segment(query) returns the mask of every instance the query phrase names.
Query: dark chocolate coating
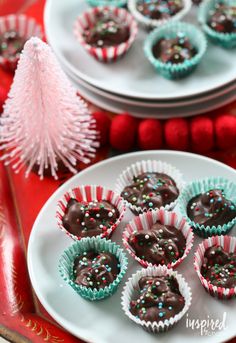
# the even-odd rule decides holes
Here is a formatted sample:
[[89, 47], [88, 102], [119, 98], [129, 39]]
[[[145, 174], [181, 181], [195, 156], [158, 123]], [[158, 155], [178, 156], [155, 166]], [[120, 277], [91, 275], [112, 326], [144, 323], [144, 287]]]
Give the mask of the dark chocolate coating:
[[0, 41], [0, 55], [5, 58], [8, 59], [14, 58], [19, 56], [23, 48], [25, 43], [25, 39], [21, 38], [18, 33], [14, 31], [7, 31], [1, 36]]
[[236, 6], [229, 6], [222, 4], [217, 4], [213, 13], [210, 13], [208, 24], [212, 29], [218, 32], [225, 33], [231, 33], [236, 32]]
[[125, 187], [121, 194], [123, 198], [133, 205], [143, 208], [159, 208], [166, 205], [171, 203], [177, 198], [179, 194], [179, 190], [177, 189], [175, 181], [172, 178], [165, 174], [159, 173], [152, 172], [148, 173], [143, 173], [133, 178], [133, 183]]
[[129, 25], [124, 21], [119, 18], [114, 16], [114, 14], [108, 11], [104, 11], [106, 12], [97, 14], [96, 21], [94, 25], [89, 27], [85, 30], [83, 35], [86, 43], [95, 47], [101, 47], [99, 48], [106, 47], [115, 46], [127, 41], [129, 39], [130, 33]]
[[177, 37], [172, 39], [164, 38], [158, 41], [153, 47], [153, 54], [156, 59], [160, 60], [164, 63], [168, 63], [177, 64], [182, 63], [186, 60], [189, 60], [194, 57], [197, 53], [197, 51], [193, 46], [190, 41], [185, 35], [180, 33]]
[[108, 252], [102, 252], [100, 253], [92, 251], [89, 251], [80, 256], [76, 257], [74, 264], [74, 279], [76, 284], [94, 289], [103, 288], [107, 286], [115, 280], [120, 271], [120, 267], [119, 262], [115, 255]]
[[109, 229], [116, 221], [119, 217], [119, 211], [109, 202], [104, 200], [97, 202], [94, 201], [89, 203], [83, 202], [79, 202], [75, 199], [71, 198], [68, 203], [63, 220], [63, 225], [67, 231], [74, 235], [81, 237], [94, 236], [100, 235]]
[[207, 192], [196, 196], [190, 200], [187, 206], [187, 213], [188, 217], [196, 223], [206, 226], [213, 226], [222, 225], [229, 222], [236, 217], [236, 206], [231, 201], [226, 199], [223, 191], [219, 189], [214, 189], [216, 190], [211, 190]]
[[232, 253], [227, 252], [220, 246], [215, 245], [207, 249], [204, 255], [204, 262], [201, 268], [201, 273], [206, 279], [208, 281], [215, 286], [227, 288], [232, 288], [236, 287], [236, 252]]
[[130, 235], [129, 240], [129, 244], [134, 250], [136, 255], [142, 259], [153, 264], [166, 264], [177, 261], [183, 255], [186, 245], [186, 240], [184, 236], [181, 231], [172, 226], [167, 225], [163, 225], [158, 222], [152, 226], [150, 230], [145, 230], [139, 231]]
[[179, 286], [177, 280], [172, 276], [165, 276], [153, 277], [150, 276], [146, 277], [142, 277], [139, 281], [139, 285], [140, 291], [138, 297], [130, 302], [130, 310], [133, 315], [138, 317], [142, 320], [154, 322], [164, 321], [165, 319], [169, 319], [173, 317], [183, 309], [185, 304], [185, 299], [181, 294], [179, 290]]
[[142, 15], [151, 19], [159, 20], [168, 19], [177, 13], [183, 8], [183, 4], [182, 0], [139, 0], [137, 3], [137, 9]]

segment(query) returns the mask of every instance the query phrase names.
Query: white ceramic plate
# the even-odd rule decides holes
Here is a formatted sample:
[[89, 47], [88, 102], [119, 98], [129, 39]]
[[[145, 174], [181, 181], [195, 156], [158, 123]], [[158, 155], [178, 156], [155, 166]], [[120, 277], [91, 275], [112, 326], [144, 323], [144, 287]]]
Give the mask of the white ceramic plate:
[[184, 101], [179, 100], [173, 101], [169, 100], [164, 102], [165, 101], [148, 101], [119, 96], [109, 92], [106, 92], [100, 89], [95, 87], [72, 74], [66, 67], [62, 65], [65, 72], [70, 78], [74, 80], [77, 85], [82, 87], [98, 95], [108, 99], [119, 103], [126, 104], [133, 106], [139, 106], [147, 108], [165, 108], [169, 109], [178, 107], [183, 106], [193, 106], [197, 104], [201, 104], [207, 101], [208, 102], [223, 96], [229, 94], [229, 92], [236, 91], [236, 82], [231, 83], [224, 87], [222, 87], [212, 92], [204, 94], [201, 96], [193, 98], [189, 98]]
[[[151, 65], [145, 57], [143, 51], [143, 41], [147, 33], [140, 29], [137, 39], [131, 49], [120, 61], [110, 64], [104, 64], [97, 61], [92, 57], [86, 53], [73, 36], [72, 29], [76, 17], [88, 7], [85, 0], [48, 0], [46, 4], [45, 13], [45, 26], [47, 38], [54, 50], [57, 56], [62, 60], [64, 65], [75, 75], [96, 87], [119, 95], [150, 100], [159, 100], [176, 99], [190, 97], [210, 91], [214, 90], [235, 80], [236, 78], [235, 50], [225, 50], [217, 46], [209, 45], [209, 48], [202, 62], [196, 71], [191, 75], [184, 79], [176, 81], [167, 80], [156, 73]], [[195, 16], [195, 8], [186, 18], [187, 21], [196, 22]]]
[[154, 108], [139, 104], [137, 105], [129, 105], [129, 104], [113, 100], [107, 97], [104, 97], [88, 89], [80, 84], [76, 81], [72, 79], [72, 77], [68, 75], [71, 81], [77, 89], [81, 96], [93, 104], [108, 111], [120, 114], [121, 113], [128, 112], [136, 117], [145, 118], [154, 117], [160, 119], [164, 119], [176, 117], [186, 117], [208, 112], [230, 103], [236, 99], [236, 94], [235, 89], [212, 100], [207, 100], [202, 102], [202, 103], [184, 106], [178, 106], [176, 103], [175, 107], [165, 108], [167, 107], [158, 106]]
[[[88, 302], [75, 293], [73, 289], [62, 280], [58, 271], [58, 261], [64, 249], [71, 244], [72, 240], [57, 228], [55, 214], [57, 201], [69, 188], [84, 184], [100, 184], [113, 189], [118, 175], [129, 165], [139, 160], [146, 159], [158, 159], [173, 164], [183, 173], [185, 181], [189, 181], [211, 175], [216, 176], [220, 175], [234, 181], [236, 180], [236, 172], [231, 168], [223, 164], [208, 158], [188, 153], [167, 151], [148, 151], [122, 155], [99, 163], [81, 172], [62, 185], [50, 198], [40, 212], [34, 224], [31, 234], [28, 247], [28, 266], [31, 282], [40, 301], [51, 316], [63, 327], [74, 335], [90, 342], [101, 343], [128, 343], [132, 342], [139, 343], [154, 343], [158, 342], [179, 343], [219, 343], [236, 336], [236, 327], [234, 322], [236, 307], [236, 300], [224, 301], [217, 300], [205, 292], [193, 268], [193, 252], [202, 239], [196, 237], [193, 251], [177, 269], [181, 273], [185, 276], [192, 289], [193, 296], [192, 305], [188, 313], [188, 318], [202, 320], [206, 319], [221, 320], [224, 312], [226, 312], [226, 330], [213, 332], [209, 329], [208, 336], [201, 335], [199, 330], [186, 328], [186, 315], [171, 331], [157, 336], [149, 334], [129, 320], [122, 311], [120, 303], [121, 292], [127, 278], [141, 266], [129, 257], [129, 269], [116, 294], [106, 300], [98, 302]], [[111, 239], [117, 242], [121, 243], [121, 234], [125, 223], [133, 217], [128, 211], [123, 221]], [[231, 235], [236, 233], [235, 227]]]

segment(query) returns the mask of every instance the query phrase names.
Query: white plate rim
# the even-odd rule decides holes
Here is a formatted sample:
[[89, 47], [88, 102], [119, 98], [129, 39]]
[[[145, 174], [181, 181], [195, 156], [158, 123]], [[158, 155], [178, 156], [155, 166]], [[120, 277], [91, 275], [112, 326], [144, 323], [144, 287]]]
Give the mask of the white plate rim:
[[[84, 336], [78, 335], [78, 333], [69, 327], [70, 323], [62, 318], [54, 312], [44, 299], [37, 287], [37, 283], [34, 278], [33, 268], [30, 257], [31, 255], [32, 244], [33, 238], [37, 229], [37, 224], [40, 220], [44, 210], [49, 202], [53, 201], [54, 198], [57, 198], [57, 195], [63, 190], [69, 189], [68, 185], [80, 175], [86, 174], [87, 170], [91, 170], [95, 169], [99, 166], [108, 164], [114, 161], [118, 161], [124, 157], [122, 156], [130, 157], [128, 156], [133, 156], [137, 157], [137, 160], [143, 159], [145, 155], [152, 153], [157, 153], [160, 155], [178, 155], [190, 157], [197, 159], [205, 160], [214, 164], [219, 165], [227, 169], [236, 174], [236, 171], [232, 168], [228, 166], [223, 163], [208, 157], [192, 153], [186, 152], [166, 150], [149, 150], [147, 151], [142, 151], [119, 155], [114, 157], [112, 157], [97, 163], [87, 168], [74, 176], [65, 182], [60, 188], [55, 191], [45, 203], [41, 209], [33, 225], [30, 235], [28, 243], [27, 254], [27, 262], [28, 270], [31, 282], [35, 292], [40, 301], [49, 314], [63, 327], [69, 332], [79, 338], [84, 340], [88, 342], [94, 342], [94, 337]], [[235, 337], [234, 334], [232, 336], [228, 336], [225, 340], [229, 340]]]

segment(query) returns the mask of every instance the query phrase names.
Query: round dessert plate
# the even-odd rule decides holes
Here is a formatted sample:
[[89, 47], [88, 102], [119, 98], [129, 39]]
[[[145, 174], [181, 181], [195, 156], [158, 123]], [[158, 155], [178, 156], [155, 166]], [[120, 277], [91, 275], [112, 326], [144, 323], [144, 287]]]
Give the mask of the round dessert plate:
[[74, 84], [81, 96], [93, 104], [99, 107], [112, 112], [120, 114], [121, 113], [128, 112], [134, 116], [142, 118], [146, 118], [154, 117], [160, 119], [164, 119], [176, 117], [186, 117], [208, 112], [230, 103], [236, 99], [236, 95], [235, 88], [223, 95], [216, 98], [204, 101], [198, 104], [187, 104], [186, 106], [180, 105], [182, 106], [175, 105], [175, 107], [166, 108], [166, 106], [162, 107], [161, 105], [154, 107], [150, 107], [145, 104], [139, 103], [135, 105], [130, 105], [124, 102], [116, 101], [104, 96], [99, 95], [88, 89], [72, 79], [73, 78], [69, 77]]
[[[148, 100], [162, 100], [186, 98], [209, 92], [229, 83], [236, 79], [235, 50], [225, 50], [221, 48], [210, 44], [207, 52], [197, 70], [188, 77], [177, 81], [166, 80], [157, 73], [144, 55], [143, 48], [143, 43], [147, 33], [140, 28], [138, 36], [128, 53], [120, 60], [115, 63], [105, 64], [97, 61], [86, 52], [82, 46], [78, 43], [73, 34], [73, 24], [77, 16], [89, 7], [84, 0], [69, 0], [65, 1], [51, 0], [46, 1], [45, 16], [45, 26], [47, 38], [57, 56], [70, 71], [78, 77], [94, 86], [117, 95]], [[191, 12], [186, 16], [185, 20], [196, 24], [196, 10], [194, 7]]]
[[[33, 226], [28, 247], [28, 266], [31, 282], [40, 301], [50, 315], [63, 327], [77, 337], [89, 342], [104, 343], [128, 343], [132, 342], [139, 343], [154, 343], [158, 341], [172, 343], [217, 343], [225, 341], [236, 335], [236, 328], [233, 320], [235, 316], [236, 300], [224, 301], [217, 300], [205, 292], [193, 267], [193, 253], [202, 239], [195, 237], [194, 247], [182, 264], [177, 268], [178, 272], [182, 273], [192, 289], [193, 297], [191, 306], [188, 312], [176, 326], [168, 332], [156, 336], [148, 333], [127, 318], [121, 308], [120, 300], [123, 287], [127, 279], [137, 270], [141, 268], [137, 262], [129, 257], [128, 271], [117, 291], [112, 297], [96, 302], [89, 302], [82, 298], [60, 277], [58, 269], [58, 261], [64, 249], [74, 242], [57, 227], [55, 215], [57, 200], [72, 187], [84, 184], [97, 184], [114, 189], [116, 180], [120, 173], [128, 166], [137, 161], [145, 159], [155, 159], [167, 162], [177, 167], [182, 173], [186, 182], [211, 175], [216, 176], [223, 176], [235, 182], [236, 173], [232, 168], [211, 159], [190, 153], [167, 151], [148, 151], [127, 154], [105, 160], [88, 168], [76, 175], [59, 188], [50, 198], [41, 210]], [[122, 223], [115, 232], [111, 239], [121, 245], [121, 233], [126, 223], [134, 217], [128, 210]], [[218, 319], [220, 324], [221, 330], [214, 326]], [[236, 231], [234, 227], [230, 234], [235, 235]], [[210, 327], [207, 321], [213, 323]], [[202, 327], [202, 332], [199, 327], [199, 323]]]

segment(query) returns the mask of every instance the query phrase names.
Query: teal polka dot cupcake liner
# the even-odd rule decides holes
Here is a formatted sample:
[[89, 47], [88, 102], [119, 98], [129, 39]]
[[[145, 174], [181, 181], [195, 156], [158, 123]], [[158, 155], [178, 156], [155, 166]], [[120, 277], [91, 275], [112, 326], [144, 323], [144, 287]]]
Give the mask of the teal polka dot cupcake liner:
[[86, 0], [86, 1], [91, 7], [104, 6], [123, 7], [127, 4], [127, 0]]
[[198, 15], [198, 20], [200, 23], [204, 31], [210, 40], [214, 43], [221, 46], [222, 47], [227, 49], [231, 49], [236, 47], [236, 32], [234, 33], [224, 33], [218, 32], [214, 30], [207, 24], [210, 14], [218, 3], [230, 6], [236, 6], [236, 0], [206, 0], [200, 5]]
[[[147, 37], [144, 43], [144, 52], [147, 58], [157, 71], [161, 75], [168, 79], [177, 79], [185, 77], [191, 73], [197, 67], [206, 51], [207, 47], [207, 42], [205, 37], [203, 33], [196, 27], [194, 25], [182, 22], [173, 22], [165, 25], [152, 31]], [[184, 36], [188, 37], [192, 44], [197, 50], [197, 54], [190, 59], [186, 60], [182, 63], [174, 64], [169, 62], [165, 63], [158, 59], [154, 57], [153, 52], [153, 46], [160, 40], [164, 38], [170, 38], [168, 39], [176, 38], [177, 34], [179, 36]]]
[[[93, 301], [100, 300], [109, 297], [115, 293], [119, 285], [127, 270], [128, 260], [124, 251], [120, 246], [115, 243], [105, 239], [93, 237], [92, 238], [88, 237], [89, 238], [84, 238], [78, 241], [66, 249], [63, 253], [59, 261], [59, 272], [64, 281], [65, 281], [82, 297], [88, 300]], [[75, 258], [82, 255], [86, 252], [92, 250], [98, 252], [108, 252], [115, 255], [119, 261], [120, 267], [120, 272], [115, 280], [110, 284], [104, 288], [98, 289], [94, 289], [87, 287], [79, 285], [74, 282], [75, 278], [73, 269]]]
[[219, 235], [224, 235], [228, 233], [236, 223], [236, 217], [228, 223], [227, 221], [224, 225], [210, 226], [206, 226], [196, 223], [189, 218], [187, 214], [187, 205], [191, 199], [199, 194], [204, 193], [210, 190], [215, 189], [222, 189], [224, 192], [226, 198], [236, 204], [236, 184], [228, 180], [221, 177], [216, 177], [214, 178], [208, 178], [191, 182], [184, 189], [182, 193], [179, 198], [179, 208], [182, 216], [186, 218], [187, 221], [197, 235], [207, 238], [207, 237]]

